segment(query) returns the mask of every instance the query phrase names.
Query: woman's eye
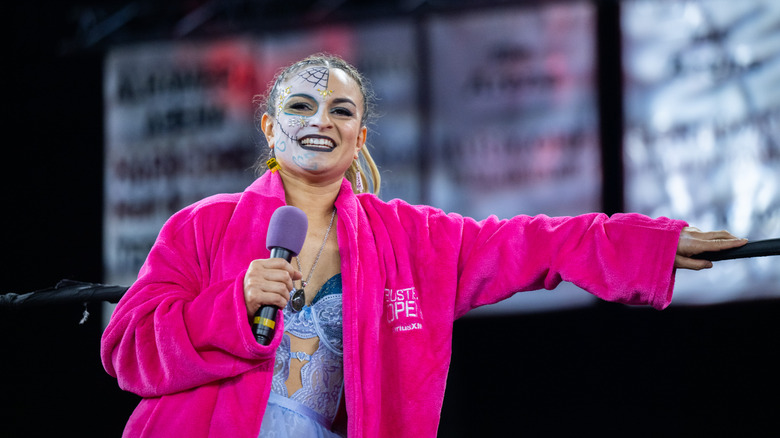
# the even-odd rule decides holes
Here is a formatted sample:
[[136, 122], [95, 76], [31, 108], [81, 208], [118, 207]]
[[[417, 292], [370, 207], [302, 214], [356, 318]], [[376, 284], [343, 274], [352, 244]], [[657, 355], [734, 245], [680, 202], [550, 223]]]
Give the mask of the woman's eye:
[[317, 104], [308, 98], [297, 96], [293, 96], [285, 103], [284, 107], [284, 111], [287, 113], [297, 115], [312, 115], [317, 109]]
[[296, 102], [298, 103], [293, 103], [289, 105], [288, 104], [288, 109], [298, 111], [308, 111], [312, 109], [311, 105], [301, 102]]
[[331, 111], [335, 114], [343, 116], [349, 117], [353, 116], [353, 112], [350, 110], [346, 108], [335, 108]]

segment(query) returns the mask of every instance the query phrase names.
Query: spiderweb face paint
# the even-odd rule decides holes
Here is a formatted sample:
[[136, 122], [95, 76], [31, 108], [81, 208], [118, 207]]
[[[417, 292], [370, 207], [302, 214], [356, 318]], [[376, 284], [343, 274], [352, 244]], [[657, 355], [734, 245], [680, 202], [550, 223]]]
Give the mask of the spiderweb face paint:
[[328, 82], [329, 76], [329, 69], [326, 67], [313, 67], [308, 69], [307, 69], [297, 75], [301, 79], [311, 84], [316, 89], [320, 92], [320, 87], [327, 89]]

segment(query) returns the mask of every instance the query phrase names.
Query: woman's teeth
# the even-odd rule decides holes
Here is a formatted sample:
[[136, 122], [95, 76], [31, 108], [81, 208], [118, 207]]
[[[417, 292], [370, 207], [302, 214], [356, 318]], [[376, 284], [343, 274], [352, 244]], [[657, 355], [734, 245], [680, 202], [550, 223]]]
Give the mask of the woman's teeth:
[[316, 138], [308, 137], [300, 140], [300, 144], [304, 147], [323, 150], [329, 150], [334, 148], [334, 143], [330, 139], [324, 138]]

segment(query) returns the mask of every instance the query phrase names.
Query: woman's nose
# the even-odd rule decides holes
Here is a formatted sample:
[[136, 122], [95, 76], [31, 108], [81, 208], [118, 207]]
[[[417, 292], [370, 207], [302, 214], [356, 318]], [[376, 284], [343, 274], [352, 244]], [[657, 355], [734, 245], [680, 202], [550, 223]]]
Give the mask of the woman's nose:
[[321, 128], [326, 128], [332, 126], [332, 122], [330, 116], [327, 111], [323, 109], [323, 110], [318, 111], [315, 115], [311, 117], [309, 125], [314, 126]]

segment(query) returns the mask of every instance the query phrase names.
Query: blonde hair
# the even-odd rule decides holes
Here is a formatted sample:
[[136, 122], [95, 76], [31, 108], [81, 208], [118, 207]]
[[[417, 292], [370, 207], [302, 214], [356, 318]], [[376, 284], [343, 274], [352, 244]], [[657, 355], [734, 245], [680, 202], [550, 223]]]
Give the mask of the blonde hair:
[[[338, 56], [322, 53], [318, 53], [307, 57], [284, 68], [276, 75], [267, 93], [263, 96], [258, 95], [252, 100], [257, 106], [255, 117], [255, 124], [259, 129], [263, 114], [267, 114], [275, 119], [277, 108], [275, 104], [279, 96], [281, 84], [293, 74], [306, 67], [317, 66], [340, 69], [349, 75], [357, 84], [363, 97], [363, 110], [361, 120], [362, 126], [367, 126], [374, 117], [374, 95], [369, 86], [367, 79], [353, 66]], [[357, 181], [358, 170], [364, 192], [370, 192], [378, 196], [380, 188], [381, 177], [377, 166], [368, 150], [367, 143], [360, 149], [358, 159], [353, 161], [345, 175], [352, 185], [353, 192], [359, 193]], [[266, 160], [273, 156], [273, 149], [268, 148], [268, 152], [260, 157], [255, 167], [258, 172], [263, 172], [267, 169]]]

